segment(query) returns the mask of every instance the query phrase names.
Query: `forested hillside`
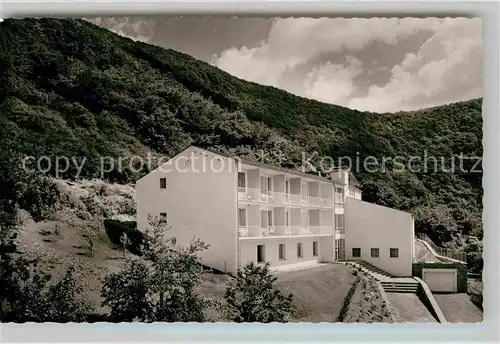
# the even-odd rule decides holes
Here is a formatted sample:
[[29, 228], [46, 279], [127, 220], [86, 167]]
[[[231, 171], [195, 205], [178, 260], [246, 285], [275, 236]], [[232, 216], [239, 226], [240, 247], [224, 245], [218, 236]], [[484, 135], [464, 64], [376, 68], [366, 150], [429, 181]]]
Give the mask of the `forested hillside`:
[[[119, 156], [144, 155], [148, 152], [170, 156], [189, 143], [227, 153], [235, 153], [253, 160], [257, 151], [280, 152], [288, 159], [281, 163], [287, 167], [298, 167], [301, 162], [301, 151], [318, 152], [318, 156], [343, 157], [396, 157], [427, 156], [445, 157], [449, 167], [451, 157], [466, 156], [482, 156], [482, 130], [481, 99], [477, 99], [418, 111], [383, 114], [356, 111], [295, 96], [281, 90], [240, 80], [214, 67], [178, 52], [130, 40], [82, 20], [29, 19], [17, 20], [9, 19], [0, 24], [0, 180], [3, 186], [2, 198], [8, 197], [6, 190], [11, 186], [15, 168], [10, 162], [19, 155], [87, 157], [81, 177], [99, 177], [100, 156]], [[386, 163], [387, 170], [371, 173], [362, 170], [353, 172], [363, 191], [365, 200], [412, 212], [416, 219], [416, 231], [425, 232], [439, 243], [463, 241], [459, 237], [471, 235], [482, 237], [481, 213], [482, 209], [481, 165], [477, 166], [478, 173], [460, 172], [456, 160], [456, 171], [393, 170], [394, 164]], [[125, 183], [134, 181], [140, 174], [115, 170], [104, 177], [110, 180]], [[464, 169], [474, 167], [476, 160], [465, 160]], [[73, 167], [63, 177], [72, 179], [77, 171]]]

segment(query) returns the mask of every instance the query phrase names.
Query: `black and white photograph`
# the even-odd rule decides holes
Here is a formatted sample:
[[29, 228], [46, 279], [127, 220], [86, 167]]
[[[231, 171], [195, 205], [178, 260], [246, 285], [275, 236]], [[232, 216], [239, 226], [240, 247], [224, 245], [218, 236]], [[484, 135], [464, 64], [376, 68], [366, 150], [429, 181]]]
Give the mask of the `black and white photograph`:
[[6, 18], [0, 21], [0, 310], [1, 323], [124, 323], [188, 322], [259, 323], [482, 323], [483, 317], [483, 51], [482, 20], [478, 17], [279, 17], [165, 16], [54, 18]]

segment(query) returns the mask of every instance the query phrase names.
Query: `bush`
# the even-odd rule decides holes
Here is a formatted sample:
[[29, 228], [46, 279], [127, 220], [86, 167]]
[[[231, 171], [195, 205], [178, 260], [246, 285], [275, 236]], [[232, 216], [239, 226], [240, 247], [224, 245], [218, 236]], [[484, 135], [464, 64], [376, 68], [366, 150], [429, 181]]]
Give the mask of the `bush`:
[[148, 230], [144, 238], [144, 244], [141, 248], [142, 257], [128, 260], [126, 268], [119, 272], [106, 276], [102, 290], [103, 306], [111, 307], [111, 316], [114, 321], [130, 321], [137, 320], [146, 322], [161, 321], [171, 322], [198, 321], [204, 321], [203, 311], [208, 302], [195, 292], [202, 279], [202, 270], [199, 261], [198, 253], [209, 247], [199, 240], [194, 240], [185, 248], [175, 248], [175, 238], [167, 237], [168, 225], [165, 218], [149, 218], [153, 233]]
[[91, 310], [89, 303], [81, 296], [82, 289], [75, 279], [74, 275], [75, 271], [73, 267], [69, 267], [61, 280], [53, 283], [51, 276], [40, 268], [36, 259], [17, 258], [11, 262], [8, 267], [2, 270], [1, 282], [1, 310], [0, 315], [2, 322], [85, 322]]
[[275, 322], [287, 322], [295, 308], [292, 294], [285, 295], [279, 290], [272, 285], [276, 281], [276, 277], [271, 274], [268, 264], [261, 267], [256, 265], [252, 262], [238, 270], [235, 282], [227, 288], [225, 298], [230, 318], [236, 322], [260, 322], [264, 323]]
[[0, 185], [2, 188], [2, 200], [10, 199], [20, 208], [28, 211], [35, 221], [39, 221], [52, 217], [55, 209], [58, 205], [61, 194], [56, 184], [53, 180], [46, 176], [36, 172], [29, 172], [23, 169], [21, 163], [23, 155], [16, 155], [9, 158], [8, 164], [3, 172], [0, 169]]
[[137, 229], [137, 223], [134, 221], [127, 221], [125, 222], [117, 220], [109, 219], [105, 219], [104, 222], [105, 230], [111, 242], [119, 247], [123, 246], [121, 239], [122, 235], [126, 234], [129, 242], [126, 246], [126, 249], [133, 253], [137, 255], [141, 255], [141, 246], [146, 245], [145, 238], [143, 233]]
[[151, 313], [150, 304], [147, 299], [149, 291], [149, 277], [148, 267], [143, 260], [136, 259], [132, 259], [127, 264], [126, 268], [118, 273], [112, 274], [106, 276], [102, 287], [102, 294], [104, 298], [103, 306], [109, 306], [111, 310], [110, 318], [116, 321], [125, 321], [129, 322], [136, 319], [143, 320], [150, 318]]

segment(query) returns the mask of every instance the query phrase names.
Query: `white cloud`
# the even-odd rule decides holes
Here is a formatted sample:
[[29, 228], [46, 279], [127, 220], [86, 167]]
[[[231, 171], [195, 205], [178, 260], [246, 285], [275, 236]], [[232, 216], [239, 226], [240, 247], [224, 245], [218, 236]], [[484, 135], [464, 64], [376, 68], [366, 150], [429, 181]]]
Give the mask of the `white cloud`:
[[147, 42], [153, 37], [156, 21], [145, 18], [121, 17], [99, 17], [86, 19], [96, 25], [105, 27], [119, 35], [129, 38], [135, 41]]
[[357, 109], [376, 111], [388, 111], [402, 109], [413, 109], [438, 105], [444, 103], [468, 99], [482, 96], [481, 78], [482, 56], [481, 25], [478, 21], [463, 22], [464, 26], [450, 20], [434, 26], [435, 34], [422, 45], [417, 54], [408, 54], [402, 62], [392, 68], [390, 81], [384, 86], [370, 86], [367, 96], [353, 98], [347, 105]]
[[336, 103], [345, 103], [349, 97], [355, 90], [355, 86], [353, 81], [356, 76], [362, 73], [362, 65], [360, 61], [352, 57], [347, 57], [345, 64], [335, 64], [328, 62], [309, 73], [304, 83], [305, 96], [322, 101]]
[[[267, 39], [257, 48], [229, 49], [213, 60], [213, 64], [240, 78], [285, 89], [291, 92], [318, 100], [370, 111], [394, 111], [421, 108], [481, 96], [481, 65], [482, 57], [481, 19], [449, 18], [440, 19], [432, 18], [419, 19], [415, 18], [332, 19], [288, 18], [276, 20]], [[321, 65], [311, 67], [312, 71], [298, 78], [297, 67], [310, 62], [322, 54], [343, 53], [348, 55], [361, 54], [374, 42], [396, 45], [414, 34], [426, 31], [432, 32], [429, 39], [413, 53], [408, 53], [398, 65], [380, 66], [380, 60], [370, 71], [352, 56], [343, 61], [323, 61]], [[366, 77], [383, 70], [390, 70], [386, 84], [382, 86], [373, 83], [368, 89], [358, 80], [364, 73]], [[295, 71], [297, 75], [293, 78], [289, 78]], [[286, 71], [288, 77], [283, 77]]]

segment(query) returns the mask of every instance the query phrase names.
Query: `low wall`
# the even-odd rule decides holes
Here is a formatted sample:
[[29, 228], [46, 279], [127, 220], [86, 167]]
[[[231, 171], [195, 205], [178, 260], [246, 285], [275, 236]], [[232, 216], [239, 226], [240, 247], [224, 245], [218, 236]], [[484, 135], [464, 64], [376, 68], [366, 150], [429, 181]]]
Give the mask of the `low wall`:
[[438, 321], [441, 323], [447, 323], [447, 321], [432, 293], [426, 283], [421, 279], [417, 277], [413, 278], [419, 283], [419, 287], [417, 293], [418, 296], [422, 302], [436, 319]]
[[422, 273], [423, 269], [457, 269], [457, 293], [467, 293], [467, 264], [462, 262], [453, 262], [431, 263], [420, 262], [412, 264], [412, 273], [413, 277], [422, 278]]
[[367, 274], [357, 271], [357, 279], [344, 301], [344, 306], [339, 315], [338, 321], [346, 323], [391, 323], [395, 322], [394, 317], [389, 306], [389, 302], [381, 285], [377, 280]]

